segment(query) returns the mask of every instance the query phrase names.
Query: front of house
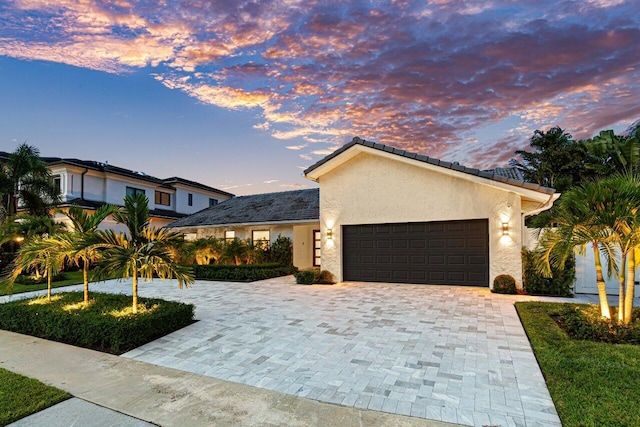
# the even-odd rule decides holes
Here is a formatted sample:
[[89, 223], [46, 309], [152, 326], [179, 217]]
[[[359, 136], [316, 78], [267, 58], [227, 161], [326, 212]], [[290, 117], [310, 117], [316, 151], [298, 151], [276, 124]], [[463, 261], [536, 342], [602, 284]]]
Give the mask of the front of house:
[[490, 286], [497, 275], [506, 274], [513, 276], [518, 286], [522, 286], [522, 252], [525, 217], [549, 208], [559, 195], [552, 189], [498, 175], [494, 172], [480, 171], [355, 138], [352, 142], [305, 170], [305, 176], [320, 184], [320, 223], [322, 268], [331, 272], [338, 281], [363, 281], [400, 283]]

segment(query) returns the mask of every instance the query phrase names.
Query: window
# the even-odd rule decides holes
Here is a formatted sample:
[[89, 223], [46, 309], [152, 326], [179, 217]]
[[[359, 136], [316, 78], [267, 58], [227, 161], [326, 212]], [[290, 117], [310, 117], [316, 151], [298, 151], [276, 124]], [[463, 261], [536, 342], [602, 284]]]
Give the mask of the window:
[[234, 240], [236, 236], [235, 235], [235, 231], [231, 230], [227, 230], [229, 231], [225, 231], [225, 242], [228, 243]]
[[252, 240], [255, 247], [268, 248], [270, 240], [270, 234], [269, 230], [256, 230], [252, 232]]
[[197, 233], [185, 233], [184, 236], [184, 240], [187, 241], [192, 241], [197, 240]]
[[143, 189], [132, 187], [127, 186], [126, 189], [126, 194], [127, 196], [141, 194], [145, 195], [146, 194], [144, 189]]
[[209, 198], [209, 207], [210, 207], [214, 206], [218, 204], [218, 200], [213, 198]]
[[188, 193], [188, 206], [193, 206], [193, 195], [192, 193]]
[[60, 175], [56, 175], [52, 177], [52, 183], [55, 189], [60, 193], [62, 193], [62, 178]]
[[320, 230], [315, 230], [313, 231], [314, 241], [314, 245], [313, 247], [314, 249], [313, 266], [320, 266], [321, 264], [321, 234]]
[[170, 206], [170, 194], [165, 192], [155, 191], [155, 204], [157, 205]]

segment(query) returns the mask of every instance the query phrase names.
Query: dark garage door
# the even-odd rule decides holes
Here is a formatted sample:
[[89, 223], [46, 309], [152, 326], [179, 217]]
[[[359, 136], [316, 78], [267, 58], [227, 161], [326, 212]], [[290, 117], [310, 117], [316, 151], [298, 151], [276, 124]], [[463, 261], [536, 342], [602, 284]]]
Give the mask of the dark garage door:
[[361, 281], [402, 283], [488, 286], [489, 257], [488, 252], [488, 220], [475, 220], [363, 225], [350, 225], [342, 227], [343, 243], [343, 275], [345, 281]]

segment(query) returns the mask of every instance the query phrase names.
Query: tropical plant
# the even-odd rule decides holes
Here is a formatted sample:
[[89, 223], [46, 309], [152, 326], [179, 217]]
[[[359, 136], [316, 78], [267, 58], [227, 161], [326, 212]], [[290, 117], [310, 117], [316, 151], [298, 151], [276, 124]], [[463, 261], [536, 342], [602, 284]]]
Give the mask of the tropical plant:
[[222, 252], [222, 256], [225, 261], [238, 265], [246, 263], [249, 257], [252, 246], [250, 240], [242, 240], [238, 238], [234, 238], [234, 239], [226, 241]]
[[138, 282], [140, 278], [150, 280], [156, 275], [162, 279], [177, 279], [179, 287], [193, 283], [194, 279], [190, 268], [175, 263], [171, 248], [182, 236], [176, 232], [164, 228], [158, 229], [149, 226], [149, 215], [148, 200], [144, 194], [127, 195], [124, 200], [124, 208], [117, 210], [113, 216], [116, 222], [125, 225], [128, 230], [128, 234], [111, 230], [98, 230], [85, 236], [81, 240], [81, 246], [91, 250], [98, 250], [102, 252], [101, 257], [97, 264], [96, 274], [97, 278], [118, 277], [125, 279], [132, 278], [132, 311], [135, 315], [138, 310]]
[[193, 251], [196, 264], [201, 265], [207, 265], [219, 261], [222, 256], [224, 244], [221, 240], [211, 237], [209, 238], [204, 238], [195, 240], [190, 242]]
[[293, 264], [293, 244], [290, 238], [279, 235], [275, 241], [272, 244], [270, 248], [270, 257], [272, 262], [276, 262], [280, 264], [286, 266]]
[[16, 151], [10, 154], [5, 162], [0, 165], [0, 195], [4, 214], [8, 217], [17, 214], [20, 201], [25, 210], [33, 215], [47, 216], [49, 208], [59, 202], [59, 189], [54, 184], [51, 176], [44, 162], [40, 157], [38, 149], [25, 143], [17, 147]]
[[8, 277], [9, 286], [12, 287], [17, 278], [24, 271], [29, 271], [35, 273], [36, 278], [41, 277], [47, 277], [47, 299], [51, 301], [51, 296], [52, 280], [53, 276], [60, 272], [64, 264], [67, 255], [63, 249], [66, 245], [65, 241], [60, 234], [47, 237], [42, 237], [38, 236], [31, 239], [21, 246], [17, 256], [13, 261], [11, 271]]
[[[71, 206], [65, 213], [73, 225], [73, 231], [69, 234], [65, 236], [64, 241], [68, 256], [74, 260], [83, 269], [84, 300], [85, 304], [89, 302], [89, 268], [92, 262], [98, 261], [99, 251], [89, 246], [82, 245], [82, 240], [87, 234], [95, 231], [102, 222], [110, 215], [116, 213], [117, 207], [108, 204], [100, 207], [91, 214], [87, 213], [84, 209], [76, 205]], [[75, 242], [80, 242], [79, 247]]]
[[594, 170], [600, 175], [605, 177], [617, 173], [635, 173], [640, 165], [640, 130], [636, 130], [636, 132], [627, 136], [616, 135], [613, 130], [605, 130], [600, 132], [597, 136], [582, 142], [590, 154], [592, 154], [592, 159], [586, 166]]

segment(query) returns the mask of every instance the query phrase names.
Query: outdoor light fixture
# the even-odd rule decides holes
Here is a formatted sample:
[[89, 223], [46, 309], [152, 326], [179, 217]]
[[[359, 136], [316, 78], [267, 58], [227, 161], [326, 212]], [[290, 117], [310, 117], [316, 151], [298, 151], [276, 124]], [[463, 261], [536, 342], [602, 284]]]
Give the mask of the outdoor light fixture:
[[509, 226], [507, 222], [503, 222], [502, 225], [502, 235], [506, 235], [505, 236], [509, 234]]
[[328, 228], [326, 232], [326, 236], [327, 240], [332, 240], [332, 229]]

